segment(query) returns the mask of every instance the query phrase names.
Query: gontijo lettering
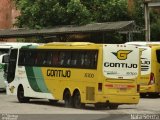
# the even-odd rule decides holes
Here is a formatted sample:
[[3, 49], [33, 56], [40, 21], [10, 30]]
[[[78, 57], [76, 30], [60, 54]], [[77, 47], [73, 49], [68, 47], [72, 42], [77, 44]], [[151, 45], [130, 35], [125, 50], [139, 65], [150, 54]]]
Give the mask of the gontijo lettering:
[[56, 77], [68, 77], [68, 79], [71, 75], [71, 71], [69, 70], [59, 70], [47, 69], [47, 76]]
[[138, 68], [138, 64], [134, 64], [124, 63], [116, 63], [110, 62], [112, 63], [108, 62], [105, 62], [104, 65], [104, 67], [112, 67], [125, 68]]

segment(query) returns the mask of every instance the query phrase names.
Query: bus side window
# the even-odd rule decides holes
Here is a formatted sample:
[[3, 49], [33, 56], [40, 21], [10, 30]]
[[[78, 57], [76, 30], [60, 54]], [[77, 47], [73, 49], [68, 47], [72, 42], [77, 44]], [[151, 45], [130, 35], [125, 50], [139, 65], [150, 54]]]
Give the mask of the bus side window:
[[79, 64], [81, 68], [96, 68], [97, 62], [97, 51], [85, 51], [81, 52], [82, 53], [78, 56], [80, 56], [79, 60], [81, 61], [79, 63], [81, 64]]
[[25, 55], [25, 59], [24, 62], [25, 60], [24, 64], [26, 65], [30, 65], [30, 59], [31, 53], [26, 51]]
[[37, 62], [38, 60], [37, 64], [38, 66], [42, 66], [43, 64], [43, 52], [41, 51], [40, 50], [37, 54]]
[[91, 51], [90, 54], [90, 66], [91, 68], [95, 68], [96, 67], [97, 59], [97, 52], [95, 51]]
[[67, 50], [65, 57], [65, 66], [71, 66], [71, 58], [72, 52], [68, 51]]
[[25, 51], [24, 50], [20, 50], [19, 56], [18, 65], [24, 65], [25, 63]]
[[84, 60], [85, 62], [84, 57], [85, 59], [84, 55], [85, 57], [84, 51], [81, 55], [81, 62], [80, 66], [83, 67], [84, 65]]
[[86, 52], [84, 58], [84, 63], [85, 67], [89, 67], [90, 65], [90, 52]]
[[94, 55], [94, 65], [96, 69], [97, 66], [98, 56], [98, 52], [96, 51]]
[[35, 62], [36, 52], [35, 51], [31, 51], [30, 54], [30, 59], [29, 57], [30, 61], [29, 59], [29, 65], [31, 65], [35, 66]]
[[34, 65], [37, 66], [39, 61], [38, 58], [38, 52], [36, 50], [35, 58]]
[[77, 63], [77, 67], [81, 67], [81, 58], [82, 52], [81, 51], [77, 51], [76, 53], [75, 51]]
[[59, 55], [59, 51], [54, 51], [52, 54], [52, 66], [59, 66], [60, 64]]
[[44, 51], [43, 58], [43, 66], [49, 66], [51, 63], [51, 52], [49, 51]]
[[160, 50], [156, 50], [156, 54], [158, 63], [160, 63]]
[[48, 64], [47, 62], [48, 52], [44, 51], [43, 54], [43, 59], [42, 57], [43, 61], [43, 66], [49, 65]]
[[49, 51], [47, 54], [47, 64], [48, 66], [51, 65], [52, 57], [52, 52]]
[[35, 60], [35, 64], [37, 67], [40, 63], [40, 55], [37, 51], [37, 54]]
[[61, 51], [60, 54], [59, 58], [60, 60], [60, 65], [63, 66], [64, 65], [65, 55], [64, 51]]
[[76, 52], [72, 51], [71, 60], [71, 66], [73, 67], [77, 66], [77, 56]]

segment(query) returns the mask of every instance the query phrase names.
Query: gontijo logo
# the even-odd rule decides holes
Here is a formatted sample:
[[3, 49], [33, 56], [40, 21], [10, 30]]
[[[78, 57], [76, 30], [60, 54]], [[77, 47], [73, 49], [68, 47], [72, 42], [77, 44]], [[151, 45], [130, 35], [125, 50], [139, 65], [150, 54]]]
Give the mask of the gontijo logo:
[[120, 50], [116, 52], [111, 52], [120, 60], [126, 60], [128, 55], [128, 54], [132, 52], [132, 50]]

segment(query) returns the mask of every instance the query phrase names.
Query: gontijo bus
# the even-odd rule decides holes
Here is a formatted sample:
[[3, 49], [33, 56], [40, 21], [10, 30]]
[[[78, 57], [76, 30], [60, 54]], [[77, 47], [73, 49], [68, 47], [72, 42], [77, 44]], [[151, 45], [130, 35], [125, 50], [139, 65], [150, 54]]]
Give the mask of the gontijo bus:
[[141, 75], [139, 83], [140, 83], [140, 92], [142, 96], [146, 96], [147, 94], [152, 97], [152, 96], [157, 97], [160, 92], [160, 60], [160, 42], [129, 42], [125, 44], [129, 44], [137, 46], [141, 49], [142, 53], [141, 58]]
[[[32, 98], [46, 98], [55, 102], [59, 100], [64, 100], [65, 106], [72, 106], [76, 108], [79, 108], [83, 106], [87, 103], [92, 103], [97, 107], [101, 105], [107, 105], [111, 109], [117, 109], [119, 104], [137, 104], [139, 101], [139, 88], [137, 84], [137, 81], [139, 77], [139, 49], [134, 46], [121, 45], [115, 44], [101, 44], [69, 42], [65, 43], [61, 43], [49, 43], [44, 45], [34, 46], [25, 46], [17, 50], [16, 52], [13, 48], [11, 51], [8, 67], [8, 84], [7, 88], [10, 95], [17, 95], [19, 102], [28, 102]], [[16, 69], [13, 74], [12, 69]], [[51, 92], [52, 96], [49, 95]]]

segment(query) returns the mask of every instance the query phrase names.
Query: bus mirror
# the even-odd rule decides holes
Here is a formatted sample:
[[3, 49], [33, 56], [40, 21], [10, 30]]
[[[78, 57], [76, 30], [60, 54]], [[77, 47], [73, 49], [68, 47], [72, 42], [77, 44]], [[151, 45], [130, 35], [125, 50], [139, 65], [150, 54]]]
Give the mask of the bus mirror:
[[8, 63], [9, 61], [9, 55], [4, 55], [2, 61], [2, 63]]

